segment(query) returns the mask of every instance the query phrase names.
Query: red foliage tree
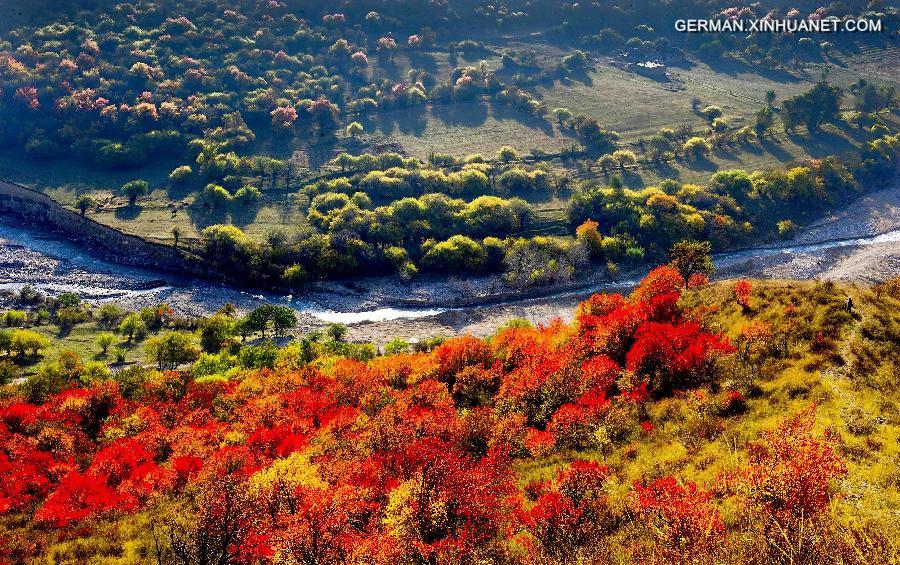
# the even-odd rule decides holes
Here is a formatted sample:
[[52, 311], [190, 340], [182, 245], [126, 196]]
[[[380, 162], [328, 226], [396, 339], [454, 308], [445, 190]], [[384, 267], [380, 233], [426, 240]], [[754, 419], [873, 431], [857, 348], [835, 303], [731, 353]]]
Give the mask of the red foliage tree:
[[736, 282], [733, 288], [733, 293], [735, 300], [745, 311], [750, 309], [750, 297], [752, 289], [752, 286], [750, 282], [742, 279]]
[[578, 550], [596, 541], [609, 525], [609, 512], [603, 486], [608, 477], [608, 468], [594, 462], [578, 460], [558, 473], [553, 485], [541, 484], [538, 490], [535, 504], [530, 508], [520, 512], [520, 520], [524, 529], [532, 536], [535, 546], [532, 550], [541, 555], [572, 558], [577, 555]]
[[720, 549], [724, 536], [724, 526], [716, 509], [710, 502], [711, 495], [691, 482], [682, 485], [671, 475], [646, 484], [636, 482], [633, 487], [632, 500], [634, 508], [641, 520], [655, 535], [661, 555], [671, 562], [706, 562]]
[[626, 366], [628, 370], [647, 377], [650, 391], [668, 392], [676, 388], [683, 388], [699, 383], [709, 377], [713, 368], [712, 363], [717, 354], [731, 354], [736, 350], [724, 336], [719, 336], [705, 332], [697, 322], [688, 322], [676, 325], [649, 322], [642, 325], [635, 334], [635, 343], [627, 355]]
[[847, 473], [846, 463], [837, 451], [839, 437], [828, 429], [821, 435], [815, 435], [813, 431], [816, 407], [813, 406], [781, 422], [776, 429], [762, 433], [762, 440], [750, 446], [751, 465], [743, 472], [743, 484], [752, 503], [763, 509], [782, 524], [796, 524], [806, 518], [813, 517], [825, 510], [834, 495], [834, 481]]
[[298, 563], [346, 563], [365, 534], [358, 526], [363, 523], [362, 517], [368, 512], [367, 504], [356, 487], [341, 485], [333, 488], [319, 488], [297, 487], [287, 512], [280, 514], [276, 520], [276, 530], [267, 541], [273, 551]]

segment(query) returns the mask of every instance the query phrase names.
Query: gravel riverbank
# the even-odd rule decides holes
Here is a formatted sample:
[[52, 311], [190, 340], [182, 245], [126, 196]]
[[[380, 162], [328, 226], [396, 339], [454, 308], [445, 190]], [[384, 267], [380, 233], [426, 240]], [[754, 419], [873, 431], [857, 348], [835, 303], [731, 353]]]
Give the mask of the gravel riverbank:
[[[227, 301], [235, 304], [241, 310], [249, 310], [265, 302], [283, 303], [297, 309], [302, 331], [337, 321], [351, 325], [350, 338], [382, 343], [394, 337], [415, 338], [463, 333], [486, 335], [507, 320], [519, 317], [543, 324], [558, 316], [567, 320], [575, 303], [594, 292], [630, 286], [628, 280], [610, 284], [599, 272], [572, 285], [523, 293], [511, 292], [498, 277], [433, 279], [425, 278], [406, 284], [395, 278], [364, 278], [349, 282], [330, 282], [311, 285], [300, 298], [238, 289], [211, 282], [118, 265], [93, 257], [89, 251], [66, 241], [60, 235], [4, 223], [0, 217], [0, 290], [16, 290], [26, 283], [53, 294], [71, 289], [90, 302], [115, 302], [132, 309], [165, 301], [183, 315], [203, 315], [214, 311]], [[866, 283], [878, 282], [900, 273], [900, 185], [866, 196], [805, 228], [797, 238], [780, 246], [741, 251], [716, 256], [717, 276], [723, 278], [744, 277], [809, 279], [826, 278]]]

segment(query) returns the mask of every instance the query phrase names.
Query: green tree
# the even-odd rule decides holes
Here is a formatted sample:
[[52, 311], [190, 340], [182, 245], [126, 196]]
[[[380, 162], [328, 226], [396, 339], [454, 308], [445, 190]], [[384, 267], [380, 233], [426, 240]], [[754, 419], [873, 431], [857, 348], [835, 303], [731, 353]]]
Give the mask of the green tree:
[[247, 329], [252, 332], [259, 331], [265, 339], [267, 331], [271, 328], [276, 336], [284, 335], [285, 331], [296, 326], [297, 320], [295, 312], [290, 308], [283, 306], [269, 304], [265, 304], [255, 309], [248, 314], [246, 318]]
[[187, 165], [183, 165], [176, 168], [171, 172], [169, 176], [169, 180], [174, 183], [181, 183], [187, 180], [193, 173], [191, 166]]
[[363, 133], [364, 127], [359, 122], [355, 121], [349, 124], [346, 128], [346, 132], [349, 137], [354, 138]]
[[699, 160], [704, 158], [711, 152], [711, 146], [704, 138], [694, 136], [688, 139], [684, 144], [684, 152], [686, 157], [690, 159]]
[[342, 342], [347, 332], [347, 328], [345, 325], [338, 323], [332, 323], [327, 326], [326, 330], [326, 334], [330, 339], [331, 341], [338, 342]]
[[612, 156], [616, 161], [623, 172], [627, 166], [636, 164], [637, 158], [633, 151], [621, 149], [623, 150], [617, 150], [612, 153]]
[[137, 199], [149, 192], [149, 185], [147, 181], [140, 179], [130, 181], [122, 185], [121, 190], [122, 194], [126, 196], [130, 205], [135, 205]]
[[127, 340], [131, 342], [136, 339], [141, 339], [146, 335], [147, 329], [146, 323], [144, 321], [138, 313], [131, 313], [123, 319], [119, 326], [119, 332], [122, 334], [127, 336]]
[[299, 289], [308, 278], [307, 273], [303, 266], [295, 263], [285, 268], [283, 272], [282, 278], [287, 286], [295, 291]]
[[227, 340], [234, 335], [235, 325], [235, 321], [232, 317], [222, 314], [215, 314], [205, 319], [204, 319], [200, 326], [200, 343], [203, 350], [209, 353], [218, 353]]
[[26, 324], [27, 318], [27, 313], [19, 310], [9, 310], [2, 316], [5, 327], [20, 327]]
[[564, 67], [570, 70], [583, 69], [587, 66], [588, 62], [587, 52], [579, 50], [573, 50], [571, 53], [564, 57], [562, 63]]
[[514, 160], [518, 158], [518, 154], [516, 150], [509, 146], [503, 146], [498, 150], [497, 154], [497, 158], [502, 162], [507, 163]]
[[762, 108], [756, 113], [754, 129], [757, 135], [761, 136], [770, 129], [774, 121], [774, 113], [770, 107]]
[[608, 154], [603, 155], [598, 159], [597, 163], [601, 170], [604, 175], [608, 174], [609, 170], [617, 166], [619, 162], [613, 155], [608, 153]]
[[295, 312], [290, 308], [282, 306], [274, 306], [271, 317], [271, 320], [274, 332], [276, 336], [283, 336], [287, 330], [294, 328], [297, 324], [297, 318]]
[[465, 271], [479, 271], [485, 266], [487, 255], [482, 245], [469, 237], [460, 235], [455, 235], [446, 240], [433, 245], [426, 253], [422, 259], [423, 265], [434, 271], [448, 272]]
[[96, 343], [100, 348], [103, 355], [106, 355], [110, 346], [111, 346], [114, 340], [114, 335], [108, 332], [104, 332], [97, 336]]
[[9, 342], [8, 351], [20, 357], [33, 356], [39, 355], [41, 351], [47, 349], [50, 345], [50, 340], [45, 336], [32, 330], [22, 329], [18, 329], [11, 332]]
[[151, 371], [139, 365], [135, 365], [118, 370], [114, 375], [114, 379], [117, 383], [122, 396], [127, 399], [133, 399], [139, 394]]
[[840, 104], [844, 91], [839, 87], [830, 85], [824, 81], [820, 81], [808, 92], [795, 96], [784, 101], [781, 116], [786, 129], [792, 130], [801, 124], [805, 125], [810, 133], [816, 132], [823, 123], [832, 123], [838, 121], [840, 114]]
[[190, 335], [184, 332], [176, 331], [167, 331], [148, 340], [145, 350], [148, 362], [156, 362], [158, 370], [173, 370], [182, 364], [193, 362], [199, 357], [200, 351], [191, 341]]
[[572, 118], [572, 112], [567, 108], [561, 107], [557, 107], [552, 110], [552, 112], [557, 119], [558, 123], [560, 124]]
[[685, 240], [674, 244], [669, 251], [670, 264], [677, 269], [687, 284], [691, 276], [698, 273], [709, 275], [713, 273], [713, 266], [711, 252], [711, 243], [708, 241], [701, 242]]
[[715, 119], [721, 117], [723, 113], [722, 109], [718, 106], [714, 105], [710, 105], [702, 109], [700, 113], [707, 121], [711, 123]]
[[70, 351], [65, 351], [60, 353], [58, 361], [41, 365], [36, 374], [30, 377], [22, 386], [22, 391], [29, 402], [39, 404], [44, 402], [51, 396], [59, 393], [74, 385], [81, 376], [84, 370], [84, 365], [78, 355]]
[[203, 190], [201, 194], [201, 197], [204, 204], [212, 208], [224, 208], [232, 202], [233, 197], [227, 189], [219, 185], [210, 182]]
[[82, 195], [77, 198], [75, 202], [75, 206], [80, 212], [81, 216], [85, 216], [87, 210], [96, 207], [97, 202], [92, 196], [88, 195]]
[[409, 342], [400, 338], [395, 338], [387, 342], [384, 346], [384, 353], [387, 355], [395, 355], [401, 353], [407, 352], [409, 349]]
[[111, 329], [117, 326], [125, 316], [124, 311], [119, 307], [117, 305], [108, 303], [101, 306], [98, 311], [97, 316], [97, 321], [100, 326], [107, 329]]
[[72, 292], [64, 292], [59, 295], [57, 299], [57, 303], [60, 308], [76, 308], [80, 306], [81, 302], [80, 297], [76, 294]]

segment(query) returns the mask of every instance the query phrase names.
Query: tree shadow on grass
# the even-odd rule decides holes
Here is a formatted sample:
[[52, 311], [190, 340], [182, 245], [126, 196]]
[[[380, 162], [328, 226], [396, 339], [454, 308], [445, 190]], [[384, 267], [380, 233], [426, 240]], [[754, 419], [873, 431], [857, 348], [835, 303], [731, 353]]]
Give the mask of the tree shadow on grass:
[[398, 80], [400, 78], [400, 68], [394, 60], [387, 60], [383, 55], [378, 57], [377, 65], [373, 71], [373, 78], [379, 79], [381, 75], [393, 80]]
[[856, 150], [856, 147], [846, 138], [833, 132], [824, 130], [820, 130], [807, 137], [799, 136], [793, 140], [796, 144], [800, 146], [813, 157], [818, 159], [837, 154]]
[[682, 162], [686, 168], [696, 171], [714, 172], [717, 168], [717, 164], [707, 157], [700, 157]]
[[483, 125], [486, 121], [489, 114], [489, 110], [487, 104], [480, 102], [468, 102], [464, 103], [432, 106], [431, 111], [431, 116], [448, 126], [475, 127]]
[[568, 74], [568, 79], [573, 82], [579, 83], [589, 87], [593, 87], [594, 83], [593, 79], [588, 71], [584, 69], [577, 69]]
[[716, 156], [725, 161], [734, 162], [739, 161], [739, 157], [737, 152], [735, 148], [730, 148], [717, 149]]
[[493, 117], [499, 121], [509, 120], [517, 122], [533, 130], [539, 130], [546, 135], [550, 137], [555, 137], [555, 131], [551, 122], [541, 117], [521, 111], [515, 108], [512, 108], [498, 104], [493, 104], [491, 108]]
[[10, 357], [0, 357], [3, 360], [9, 360], [20, 370], [18, 377], [27, 377], [37, 373], [32, 369], [36, 369], [39, 363], [46, 357], [41, 354], [28, 354], [26, 355], [14, 355]]
[[632, 189], [638, 189], [643, 188], [647, 185], [640, 173], [632, 170], [626, 170], [625, 174], [620, 174], [624, 185]]
[[746, 142], [739, 145], [739, 150], [745, 153], [753, 154], [758, 156], [763, 154], [763, 148], [755, 143]]
[[680, 178], [681, 173], [678, 169], [674, 167], [668, 162], [661, 162], [653, 166], [653, 171], [658, 175], [667, 178], [675, 180]]
[[194, 183], [188, 182], [176, 183], [172, 182], [167, 186], [166, 193], [168, 198], [173, 201], [180, 200], [197, 191], [198, 187]]
[[258, 203], [245, 205], [235, 202], [231, 209], [230, 217], [233, 224], [241, 229], [255, 222], [260, 207]]
[[786, 71], [778, 69], [774, 69], [748, 64], [742, 61], [730, 58], [709, 57], [705, 57], [701, 60], [712, 70], [719, 73], [731, 76], [736, 76], [739, 74], [755, 74], [773, 81], [783, 83], [794, 83], [801, 82], [804, 80]]
[[306, 146], [306, 150], [308, 161], [308, 165], [311, 170], [317, 170], [332, 159], [337, 145], [337, 139], [332, 135], [324, 136], [314, 135], [308, 142]]
[[785, 162], [793, 160], [793, 156], [779, 145], [770, 139], [764, 137], [759, 139], [760, 145], [763, 150], [774, 157], [781, 162]]
[[130, 204], [125, 206], [116, 208], [114, 214], [116, 219], [129, 221], [136, 219], [140, 215], [141, 211], [141, 207], [137, 205]]
[[414, 52], [409, 54], [408, 58], [412, 67], [433, 74], [437, 72], [437, 63], [435, 57], [429, 53], [419, 52]]
[[851, 138], [858, 143], [864, 143], [871, 140], [871, 136], [865, 131], [845, 123], [834, 125], [834, 127], [845, 135]]
[[211, 208], [199, 203], [196, 203], [187, 209], [189, 218], [196, 228], [199, 230], [212, 225], [226, 223], [228, 216], [227, 210], [223, 208]]
[[419, 137], [423, 135], [427, 128], [427, 115], [428, 110], [424, 107], [415, 108], [411, 111], [402, 114], [397, 121], [398, 128], [402, 133]]
[[386, 136], [389, 136], [393, 134], [396, 128], [396, 120], [391, 116], [391, 112], [386, 112], [372, 115], [368, 115], [360, 119], [363, 126], [366, 131], [377, 131]]

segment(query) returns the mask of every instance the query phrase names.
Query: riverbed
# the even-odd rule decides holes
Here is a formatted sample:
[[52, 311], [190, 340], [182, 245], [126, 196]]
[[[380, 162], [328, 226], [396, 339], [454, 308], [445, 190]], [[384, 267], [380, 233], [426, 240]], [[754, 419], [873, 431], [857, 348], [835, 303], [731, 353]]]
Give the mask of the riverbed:
[[[302, 332], [336, 321], [350, 326], [350, 338], [382, 343], [394, 337], [414, 338], [465, 333], [485, 335], [510, 318], [524, 318], [542, 324], [556, 317], [568, 319], [575, 304], [593, 292], [626, 289], [634, 284], [641, 273], [614, 282], [599, 278], [585, 281], [581, 288], [557, 290], [547, 295], [523, 297], [493, 291], [501, 286], [499, 280], [493, 278], [428, 280], [404, 283], [394, 278], [368, 278], [346, 283], [319, 283], [296, 296], [249, 291], [209, 281], [115, 264], [57, 234], [0, 220], [0, 290], [16, 290], [27, 284], [52, 295], [71, 290], [90, 303], [115, 302], [131, 310], [165, 301], [182, 315], [206, 315], [228, 301], [244, 312], [266, 302], [288, 305], [297, 311]], [[719, 278], [745, 277], [795, 279], [824, 278], [870, 284], [900, 274], [900, 186], [868, 195], [805, 228], [795, 239], [782, 244], [716, 255], [714, 260]], [[483, 297], [487, 304], [458, 306], [465, 295]]]

